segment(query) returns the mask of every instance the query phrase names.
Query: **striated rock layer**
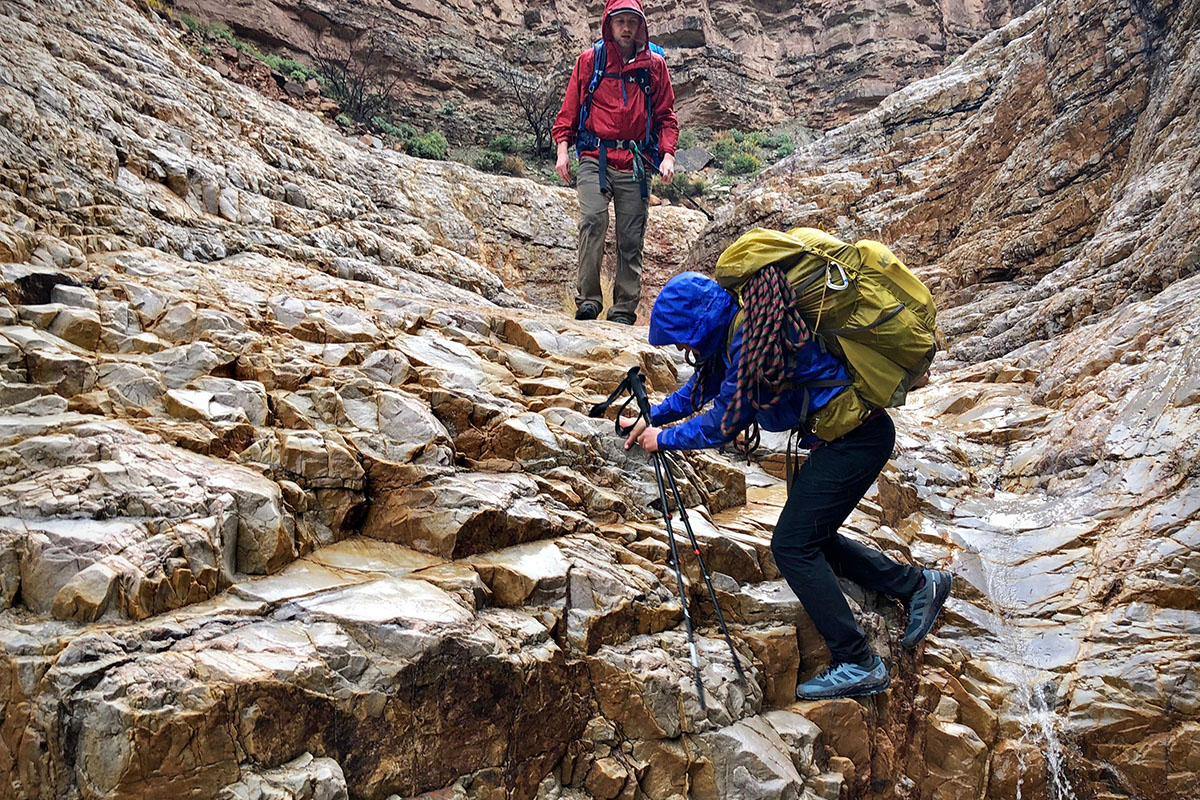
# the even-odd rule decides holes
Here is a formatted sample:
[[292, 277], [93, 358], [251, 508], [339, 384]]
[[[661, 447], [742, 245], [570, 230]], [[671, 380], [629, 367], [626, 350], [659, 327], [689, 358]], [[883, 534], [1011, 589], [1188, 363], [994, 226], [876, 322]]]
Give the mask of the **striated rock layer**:
[[[795, 4], [758, 0], [711, 0], [687, 2], [645, 3], [652, 38], [666, 49], [682, 123], [689, 126], [760, 128], [786, 122], [824, 129], [851, 119], [900, 87], [938, 71], [979, 38], [1033, 6], [1033, 0], [985, 0], [918, 3], [865, 0]], [[514, 67], [539, 77], [571, 65], [578, 54], [598, 38], [603, 1], [576, 4], [547, 0], [528, 3], [365, 2], [252, 0], [233, 4], [200, 0], [177, 0], [172, 5], [199, 18], [226, 22], [236, 34], [301, 56], [312, 52], [318, 34], [328, 43], [351, 40], [365, 30], [379, 30], [400, 82], [398, 95], [407, 120], [450, 131], [459, 138], [484, 140], [511, 127], [511, 114], [495, 101], [507, 93], [503, 72]]]
[[[932, 388], [916, 395], [910, 413], [930, 414], [923, 436], [940, 455], [925, 451], [911, 478], [922, 512], [912, 521], [918, 557], [951, 558], [964, 590], [935, 661], [949, 676], [955, 704], [926, 704], [935, 719], [960, 725], [967, 713], [959, 687], [999, 712], [972, 751], [991, 753], [990, 769], [951, 791], [1013, 797], [1021, 785], [1049, 783], [1054, 796], [1187, 797], [1196, 793], [1197, 714], [1195, 553], [1200, 507], [1196, 324], [1190, 311], [1200, 297], [1200, 248], [1198, 112], [1200, 3], [1047, 3], [982, 41], [942, 74], [911, 86], [778, 166], [723, 211], [692, 256], [702, 266], [748, 226], [821, 225], [846, 237], [889, 241], [935, 288], [950, 348]], [[923, 772], [942, 774], [928, 752], [939, 721], [926, 727]], [[938, 746], [964, 747], [956, 728], [937, 732]]]
[[[724, 765], [750, 765], [757, 785], [835, 793], [846, 777], [831, 768], [814, 723], [784, 709], [774, 727], [754, 718], [767, 702], [788, 707], [799, 656], [792, 627], [796, 603], [779, 590], [764, 523], [745, 523], [727, 540], [708, 519], [747, 500], [744, 473], [713, 453], [679, 460], [680, 486], [726, 595], [773, 580], [777, 585], [734, 630], [750, 680], [737, 681], [729, 646], [710, 631], [690, 564], [686, 601], [699, 619], [707, 711], [692, 681], [664, 535], [652, 520], [653, 473], [643, 454], [624, 451], [609, 422], [583, 413], [638, 365], [658, 393], [677, 386], [684, 365], [645, 345], [641, 330], [599, 322], [584, 325], [552, 312], [574, 250], [572, 194], [519, 181], [492, 181], [458, 165], [424, 163], [362, 143], [224, 80], [195, 62], [165, 27], [130, 3], [2, 3], [0, 240], [0, 774], [0, 797], [393, 797], [440, 791], [469, 797], [618, 796], [647, 781], [656, 796], [738, 793]], [[693, 217], [656, 209], [655, 221], [687, 240]], [[882, 641], [885, 621], [866, 597], [861, 608]]]
[[[1200, 790], [1197, 646], [1198, 423], [1196, 146], [1197, 4], [1126, 5], [1054, 0], [983, 40], [937, 78], [915, 84], [796, 155], [721, 212], [692, 255], [699, 267], [749, 224], [811, 224], [888, 241], [936, 287], [951, 351], [898, 419], [899, 451], [846, 529], [908, 562], [951, 566], [959, 586], [939, 630], [915, 655], [899, 650], [903, 608], [847, 584], [852, 609], [894, 676], [892, 689], [875, 699], [793, 703], [795, 683], [822, 669], [829, 655], [770, 558], [770, 532], [787, 493], [768, 472], [709, 453], [673, 457], [685, 505], [731, 631], [732, 650], [719, 633], [699, 568], [685, 553], [680, 600], [649, 462], [586, 411], [636, 365], [660, 395], [689, 374], [681, 360], [645, 345], [643, 331], [563, 314], [574, 249], [572, 193], [379, 150], [231, 83], [195, 62], [158, 18], [123, 0], [0, 1], [0, 656], [0, 798], [433, 798], [541, 800], [823, 798], [1191, 797]], [[650, 254], [657, 281], [673, 271], [699, 223], [675, 209], [652, 216], [674, 241]], [[696, 685], [682, 622], [684, 602], [696, 620], [702, 687]]]

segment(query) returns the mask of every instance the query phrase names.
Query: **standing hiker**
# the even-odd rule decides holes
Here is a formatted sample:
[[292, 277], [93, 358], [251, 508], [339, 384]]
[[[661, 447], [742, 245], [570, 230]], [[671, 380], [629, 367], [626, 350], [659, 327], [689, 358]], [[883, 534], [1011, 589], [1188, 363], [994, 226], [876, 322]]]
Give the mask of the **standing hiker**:
[[[771, 548], [778, 567], [826, 641], [831, 655], [830, 667], [796, 689], [802, 700], [879, 694], [891, 684], [888, 670], [880, 658], [872, 653], [836, 580], [840, 576], [908, 603], [909, 617], [902, 644], [913, 649], [930, 630], [950, 591], [951, 574], [899, 564], [882, 553], [837, 532], [893, 453], [895, 430], [886, 410], [861, 408], [845, 365], [812, 337], [795, 307], [795, 295], [783, 271], [768, 265], [749, 278], [740, 291], [745, 313], [740, 316], [736, 297], [711, 278], [691, 271], [673, 277], [657, 296], [650, 318], [649, 341], [654, 346], [673, 345], [698, 365], [690, 381], [651, 410], [651, 425], [640, 419], [625, 442], [626, 449], [637, 443], [647, 451], [715, 447], [728, 443], [755, 421], [765, 430], [788, 431], [859, 408], [846, 433], [826, 442], [809, 433], [803, 442], [812, 451], [797, 472], [774, 532]], [[691, 416], [683, 424], [661, 430], [659, 426]]]
[[579, 227], [576, 320], [596, 320], [603, 306], [600, 273], [609, 218], [608, 210], [611, 197], [616, 219], [617, 268], [608, 320], [633, 325], [641, 295], [642, 253], [652, 171], [657, 166], [665, 182], [672, 181], [678, 128], [673, 108], [674, 94], [661, 51], [649, 44], [647, 27], [640, 0], [608, 0], [604, 11], [601, 40], [578, 57], [551, 134], [557, 145], [556, 172], [569, 184], [569, 144], [574, 141], [579, 160], [576, 185], [581, 209]]

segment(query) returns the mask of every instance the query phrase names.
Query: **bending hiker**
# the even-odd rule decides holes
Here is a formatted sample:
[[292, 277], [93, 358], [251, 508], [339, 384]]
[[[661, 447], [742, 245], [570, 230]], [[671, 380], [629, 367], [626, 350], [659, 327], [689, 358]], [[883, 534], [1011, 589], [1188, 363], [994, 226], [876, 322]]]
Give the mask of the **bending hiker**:
[[[698, 364], [693, 378], [651, 411], [651, 426], [641, 419], [626, 440], [626, 449], [636, 443], [648, 451], [718, 447], [755, 422], [768, 431], [789, 431], [797, 428], [826, 430], [828, 421], [848, 412], [860, 418], [841, 425], [850, 429], [828, 442], [811, 433], [801, 442], [812, 450], [797, 472], [771, 542], [777, 565], [827, 643], [831, 656], [830, 667], [796, 689], [801, 700], [875, 694], [891, 685], [886, 665], [870, 649], [836, 580], [839, 576], [906, 602], [910, 610], [902, 645], [914, 648], [931, 628], [950, 591], [951, 574], [902, 564], [837, 532], [892, 455], [896, 432], [886, 411], [861, 407], [845, 365], [813, 338], [795, 306], [795, 294], [783, 271], [771, 265], [759, 271], [741, 287], [744, 316], [734, 296], [711, 278], [691, 271], [673, 277], [658, 295], [650, 317], [649, 342], [656, 346], [673, 345]], [[658, 427], [690, 416], [684, 423], [664, 429]]]
[[597, 319], [603, 306], [600, 273], [609, 218], [608, 210], [611, 197], [616, 219], [617, 268], [608, 320], [633, 325], [641, 295], [642, 252], [648, 205], [650, 175], [656, 165], [665, 181], [672, 181], [678, 128], [673, 109], [674, 94], [661, 51], [649, 44], [647, 28], [640, 0], [607, 0], [602, 25], [602, 39], [578, 57], [551, 134], [557, 146], [556, 171], [564, 181], [570, 182], [568, 146], [574, 141], [579, 160], [576, 186], [582, 213], [579, 225], [576, 320]]

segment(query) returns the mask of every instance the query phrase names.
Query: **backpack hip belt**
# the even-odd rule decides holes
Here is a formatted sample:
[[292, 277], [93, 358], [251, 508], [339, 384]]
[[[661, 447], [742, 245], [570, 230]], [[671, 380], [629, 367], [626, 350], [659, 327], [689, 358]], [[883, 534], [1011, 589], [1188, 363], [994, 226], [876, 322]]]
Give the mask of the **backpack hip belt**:
[[[624, 139], [600, 139], [589, 131], [583, 131], [577, 138], [577, 151], [581, 153], [586, 150], [596, 150], [598, 154], [599, 176], [599, 189], [603, 195], [612, 196], [607, 181], [607, 151], [612, 150], [624, 150], [633, 153], [633, 173], [640, 186], [642, 199], [647, 201], [649, 196], [645, 161], [656, 172], [657, 141], [638, 140]], [[654, 156], [646, 156], [648, 150]]]

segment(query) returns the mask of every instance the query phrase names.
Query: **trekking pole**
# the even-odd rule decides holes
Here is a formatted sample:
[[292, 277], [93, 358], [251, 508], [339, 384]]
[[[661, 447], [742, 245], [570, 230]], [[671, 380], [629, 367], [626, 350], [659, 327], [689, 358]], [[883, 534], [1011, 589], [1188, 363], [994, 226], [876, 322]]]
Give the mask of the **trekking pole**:
[[[677, 590], [682, 609], [688, 641], [690, 660], [694, 670], [701, 708], [707, 715], [707, 707], [704, 697], [704, 689], [689, 607], [684, 585], [676, 541], [668, 508], [667, 494], [662, 475], [662, 465], [655, 452], [653, 460], [658, 491], [668, 537], [671, 559], [677, 582]], [[630, 396], [619, 409], [615, 426], [619, 435], [627, 436], [636, 425], [626, 428], [621, 428], [620, 419], [626, 408], [634, 401], [638, 402], [638, 419], [645, 418], [648, 425], [650, 420], [650, 408], [638, 366], [634, 366], [627, 372], [626, 376], [606, 401], [595, 406], [590, 410], [589, 417], [600, 417], [621, 394], [628, 390]]]
[[[660, 462], [685, 529], [715, 610], [719, 626], [729, 647], [735, 668], [740, 680], [745, 682], [745, 675], [733, 644], [708, 571], [679, 490], [675, 476], [671, 468], [671, 463], [666, 454], [660, 450], [653, 454], [656, 460], [656, 475], [659, 469], [658, 462]], [[642, 377], [639, 372], [631, 377], [631, 389], [649, 425], [650, 405]], [[664, 497], [663, 511], [667, 521], [668, 532], [671, 528], [670, 515]]]
[[[729, 647], [739, 679], [745, 682], [745, 674], [731, 639], [708, 572], [681, 498], [675, 478], [670, 468], [670, 461], [663, 452], [654, 452], [652, 456], [660, 502], [667, 534], [688, 636], [690, 658], [695, 671], [701, 707], [706, 710], [692, 623], [685, 595], [677, 543], [670, 513], [666, 487], [669, 483], [695, 555], [697, 559], [719, 622], [720, 627]], [[644, 418], [649, 425], [651, 408], [639, 367], [635, 366], [629, 370], [622, 382], [606, 401], [593, 407], [590, 414], [594, 417], [602, 416], [606, 409], [627, 389], [631, 396], [621, 407], [616, 424], [617, 433], [627, 436], [632, 428], [625, 429], [620, 426], [620, 416], [633, 400], [637, 401], [639, 411], [638, 418]], [[666, 484], [663, 477], [664, 470], [666, 474]]]
[[652, 454], [657, 486], [670, 548], [671, 558], [677, 581], [677, 587], [683, 611], [688, 640], [690, 660], [694, 670], [700, 704], [703, 711], [708, 712], [704, 697], [704, 690], [688, 602], [686, 597], [677, 544], [668, 507], [668, 501], [662, 474], [663, 466], [658, 453]]
[[656, 452], [664, 464], [669, 485], [677, 508], [680, 512], [683, 523], [709, 593], [710, 599], [713, 605], [719, 626], [730, 649], [734, 665], [740, 681], [745, 682], [746, 677], [735, 649], [712, 583], [679, 491], [676, 480], [670, 466], [670, 461], [664, 453]]
[[[662, 177], [661, 171], [658, 166], [635, 146], [634, 151], [637, 156], [650, 168], [652, 172]], [[695, 208], [703, 213], [710, 222], [714, 220], [713, 215], [697, 201], [685, 194], [679, 195], [691, 204]]]

